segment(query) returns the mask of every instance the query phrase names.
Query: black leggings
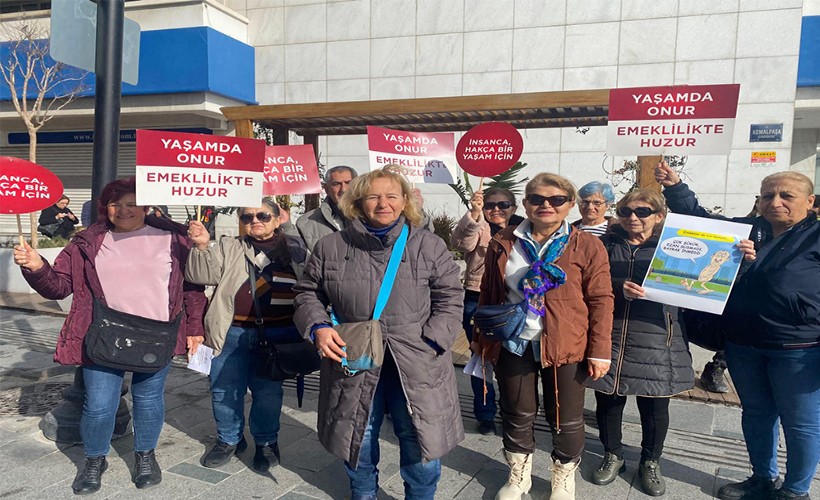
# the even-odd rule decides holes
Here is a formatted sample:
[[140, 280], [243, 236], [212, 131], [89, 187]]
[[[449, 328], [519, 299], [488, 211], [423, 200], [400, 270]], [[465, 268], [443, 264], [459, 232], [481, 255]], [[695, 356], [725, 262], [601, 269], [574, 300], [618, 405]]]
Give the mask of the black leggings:
[[[648, 460], [657, 461], [662, 454], [663, 446], [669, 425], [669, 418], [668, 407], [670, 398], [666, 397], [650, 398], [652, 397], [635, 396], [640, 416], [642, 429], [641, 456], [641, 462]], [[627, 396], [609, 395], [595, 391], [596, 403], [596, 415], [600, 439], [606, 451], [615, 455], [619, 458], [623, 459], [622, 442], [622, 418]]]

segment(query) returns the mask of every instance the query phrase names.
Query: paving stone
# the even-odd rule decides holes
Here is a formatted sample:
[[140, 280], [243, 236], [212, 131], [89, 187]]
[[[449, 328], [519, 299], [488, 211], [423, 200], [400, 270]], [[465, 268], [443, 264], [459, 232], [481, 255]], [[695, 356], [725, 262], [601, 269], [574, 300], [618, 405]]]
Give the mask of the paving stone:
[[169, 472], [183, 476], [207, 482], [212, 484], [216, 484], [230, 477], [232, 475], [215, 469], [206, 468], [196, 464], [185, 462], [181, 462], [167, 469]]

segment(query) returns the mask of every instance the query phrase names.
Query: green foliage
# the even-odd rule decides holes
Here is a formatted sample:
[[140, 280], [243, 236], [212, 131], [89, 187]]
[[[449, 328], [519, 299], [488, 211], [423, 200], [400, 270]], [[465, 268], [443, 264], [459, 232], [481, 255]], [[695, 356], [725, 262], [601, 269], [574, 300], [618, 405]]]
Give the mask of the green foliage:
[[450, 242], [452, 234], [459, 220], [442, 211], [432, 216], [432, 220], [435, 234], [442, 238], [448, 246], [448, 249], [456, 254], [456, 258], [462, 259], [464, 257], [459, 252], [455, 251]]
[[[508, 189], [518, 196], [522, 194], [523, 186], [530, 178], [517, 179], [518, 176], [528, 164], [518, 161], [510, 169], [500, 174], [485, 179], [483, 186], [483, 191], [491, 188]], [[469, 180], [469, 175], [465, 172], [462, 179], [457, 179], [456, 184], [449, 184], [452, 189], [458, 194], [462, 203], [469, 209], [470, 205], [469, 201], [474, 191]]]

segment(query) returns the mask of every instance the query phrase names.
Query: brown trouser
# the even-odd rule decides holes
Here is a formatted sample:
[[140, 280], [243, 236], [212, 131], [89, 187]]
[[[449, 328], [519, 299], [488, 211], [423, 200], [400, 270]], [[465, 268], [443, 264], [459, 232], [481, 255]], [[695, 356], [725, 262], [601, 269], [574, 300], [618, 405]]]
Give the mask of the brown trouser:
[[[535, 361], [531, 343], [521, 357], [502, 349], [495, 371], [498, 384], [503, 430], [503, 444], [506, 451], [517, 453], [532, 454], [535, 450], [534, 427], [538, 406], [538, 379], [540, 374], [543, 388], [546, 419], [551, 428], [553, 441], [553, 457], [564, 463], [578, 459], [582, 453], [585, 439], [583, 414], [585, 389], [581, 382], [585, 376], [583, 363], [575, 363], [555, 368], [551, 367], [543, 368]], [[559, 406], [556, 404], [556, 380]], [[559, 412], [556, 420], [556, 405]]]

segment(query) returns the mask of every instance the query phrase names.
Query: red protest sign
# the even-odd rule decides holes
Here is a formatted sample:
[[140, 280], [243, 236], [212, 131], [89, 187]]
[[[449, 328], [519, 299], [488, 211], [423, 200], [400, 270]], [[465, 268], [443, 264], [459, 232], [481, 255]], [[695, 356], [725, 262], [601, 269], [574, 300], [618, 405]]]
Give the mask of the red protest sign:
[[611, 89], [609, 106], [607, 154], [615, 155], [644, 155], [665, 154], [698, 155], [726, 154], [730, 152], [740, 84], [690, 86], [686, 85], [658, 87]]
[[517, 129], [508, 123], [500, 122], [487, 122], [473, 127], [462, 136], [456, 148], [456, 156], [462, 169], [471, 174], [478, 177], [488, 177], [500, 174], [510, 169], [520, 157], [523, 151], [523, 140]]
[[35, 212], [55, 204], [63, 194], [63, 186], [59, 178], [46, 168], [31, 162], [17, 158], [1, 156], [0, 161], [0, 213], [9, 214], [21, 214]]
[[136, 181], [137, 203], [141, 205], [165, 204], [170, 205], [202, 205], [245, 206], [250, 202], [254, 207], [262, 197], [265, 144], [263, 140], [210, 135], [147, 130], [137, 130]]
[[454, 153], [455, 138], [452, 132], [411, 132], [372, 126], [367, 126], [368, 144], [371, 171], [381, 169], [388, 165], [395, 165], [394, 170], [398, 170], [410, 183], [454, 183], [457, 177]]
[[265, 150], [263, 195], [267, 196], [301, 194], [313, 194], [320, 193], [322, 189], [314, 150], [311, 144], [305, 145], [267, 146]]

